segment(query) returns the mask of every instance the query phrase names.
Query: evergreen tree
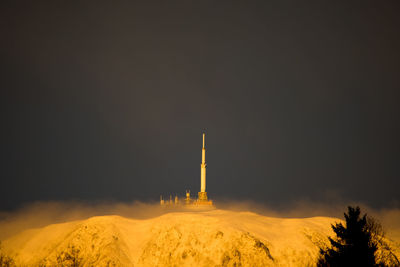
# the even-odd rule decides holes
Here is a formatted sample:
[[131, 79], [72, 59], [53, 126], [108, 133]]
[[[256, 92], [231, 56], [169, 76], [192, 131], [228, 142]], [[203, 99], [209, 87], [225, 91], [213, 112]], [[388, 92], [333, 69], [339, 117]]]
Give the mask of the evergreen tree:
[[347, 215], [345, 212], [345, 227], [341, 222], [331, 226], [336, 235], [336, 238], [329, 238], [332, 248], [321, 249], [320, 253], [320, 257], [316, 266], [375, 266], [379, 266], [376, 262], [375, 253], [378, 248], [378, 244], [373, 239], [367, 219], [367, 215], [360, 217], [360, 208], [358, 207], [353, 208], [349, 206]]

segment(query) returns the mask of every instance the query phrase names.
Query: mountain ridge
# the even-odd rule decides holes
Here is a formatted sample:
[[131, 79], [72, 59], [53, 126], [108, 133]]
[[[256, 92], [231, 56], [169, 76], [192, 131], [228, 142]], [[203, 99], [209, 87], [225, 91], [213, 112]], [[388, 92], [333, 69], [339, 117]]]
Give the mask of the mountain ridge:
[[306, 266], [315, 263], [319, 251], [319, 247], [328, 244], [328, 237], [333, 235], [331, 224], [342, 220], [329, 217], [293, 218], [280, 218], [268, 217], [250, 212], [238, 212], [223, 210], [172, 212], [148, 219], [131, 219], [117, 215], [97, 216], [87, 219], [49, 225], [41, 228], [26, 230], [3, 241], [4, 251], [13, 258], [18, 265], [27, 266], [53, 266], [59, 264], [66, 266], [76, 263], [80, 266], [189, 266], [195, 264], [199, 266]]

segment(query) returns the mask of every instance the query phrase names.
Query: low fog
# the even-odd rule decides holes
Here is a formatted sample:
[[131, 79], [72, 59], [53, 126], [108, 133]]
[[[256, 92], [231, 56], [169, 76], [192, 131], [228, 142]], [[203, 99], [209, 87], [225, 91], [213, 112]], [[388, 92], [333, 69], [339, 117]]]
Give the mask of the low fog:
[[[160, 206], [158, 202], [142, 202], [136, 201], [131, 203], [113, 202], [98, 202], [98, 203], [78, 201], [71, 201], [65, 202], [54, 201], [50, 202], [38, 202], [28, 203], [14, 211], [0, 212], [0, 240], [4, 240], [22, 231], [33, 228], [43, 227], [47, 225], [72, 221], [86, 219], [94, 216], [111, 215], [117, 215], [129, 218], [140, 219], [147, 219], [157, 217], [169, 212], [185, 212], [185, 208]], [[346, 203], [343, 201], [336, 201], [337, 204], [327, 203], [317, 203], [304, 200], [300, 200], [286, 206], [274, 207], [252, 201], [238, 201], [225, 199], [216, 202], [216, 209], [229, 210], [239, 212], [251, 212], [270, 217], [293, 218], [301, 218], [321, 216], [343, 219], [343, 214], [347, 209], [348, 205], [357, 205], [361, 207], [362, 213], [366, 213], [379, 221], [382, 225], [387, 237], [400, 243], [400, 209], [396, 208], [375, 209], [361, 203]]]

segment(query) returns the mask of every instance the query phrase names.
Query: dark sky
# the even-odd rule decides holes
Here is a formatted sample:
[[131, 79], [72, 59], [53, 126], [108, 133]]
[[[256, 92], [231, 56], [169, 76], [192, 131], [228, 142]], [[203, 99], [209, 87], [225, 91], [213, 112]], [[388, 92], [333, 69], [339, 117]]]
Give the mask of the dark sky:
[[40, 200], [158, 200], [160, 194], [183, 193], [186, 188], [197, 194], [200, 186], [200, 174], [202, 131], [206, 132], [207, 154], [207, 190], [210, 198], [248, 199], [271, 205], [280, 205], [302, 199], [321, 201], [332, 195], [378, 207], [400, 204], [400, 21], [398, 1], [313, 1], [263, 1], [259, 2], [189, 1], [138, 4], [133, 1], [12, 1], [0, 3], [0, 109], [1, 113], [0, 152], [0, 209], [16, 208], [23, 203]]

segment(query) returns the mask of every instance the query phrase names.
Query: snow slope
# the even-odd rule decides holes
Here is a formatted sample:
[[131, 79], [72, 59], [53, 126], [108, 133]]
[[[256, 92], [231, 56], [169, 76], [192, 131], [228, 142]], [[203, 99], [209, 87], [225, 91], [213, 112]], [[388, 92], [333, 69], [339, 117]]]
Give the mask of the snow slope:
[[144, 220], [130, 219], [118, 216], [99, 216], [84, 220], [51, 225], [38, 229], [27, 230], [8, 239], [2, 243], [4, 251], [13, 257], [18, 265], [31, 266], [53, 266], [57, 264], [67, 266], [76, 263], [83, 266], [236, 266], [306, 266], [314, 263], [318, 253], [318, 246], [328, 242], [327, 236], [333, 234], [331, 224], [340, 220], [335, 218], [319, 217], [295, 219], [271, 218], [248, 212], [237, 212], [221, 210], [168, 213], [159, 217]]

